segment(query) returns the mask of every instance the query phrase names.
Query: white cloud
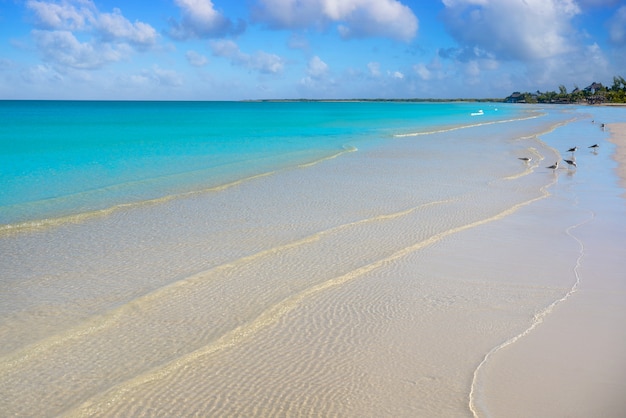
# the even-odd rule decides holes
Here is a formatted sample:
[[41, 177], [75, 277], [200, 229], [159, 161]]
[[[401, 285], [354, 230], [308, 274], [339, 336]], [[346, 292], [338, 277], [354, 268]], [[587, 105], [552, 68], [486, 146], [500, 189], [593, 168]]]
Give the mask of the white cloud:
[[613, 17], [609, 21], [608, 27], [609, 29], [609, 38], [612, 43], [617, 45], [626, 46], [626, 6], [621, 6], [617, 11]]
[[241, 66], [245, 68], [263, 73], [272, 74], [276, 74], [282, 72], [284, 67], [284, 60], [280, 57], [274, 54], [270, 54], [263, 51], [258, 51], [252, 55], [241, 52], [235, 42], [228, 40], [210, 41], [210, 48], [215, 56], [222, 57], [229, 59], [233, 65]]
[[42, 83], [45, 84], [52, 83], [57, 84], [63, 81], [63, 76], [49, 66], [40, 64], [35, 66], [28, 68], [23, 71], [21, 75], [23, 80], [30, 84], [38, 84]]
[[125, 89], [125, 90], [132, 89], [140, 89], [142, 90], [149, 86], [153, 83], [153, 79], [148, 71], [144, 71], [139, 74], [122, 74], [117, 77], [115, 84]]
[[413, 69], [420, 79], [426, 81], [430, 80], [432, 76], [431, 72], [427, 67], [426, 65], [422, 63], [417, 63], [419, 64], [414, 65]]
[[489, 0], [443, 0], [445, 6], [444, 19], [448, 29], [455, 39], [466, 48], [478, 47], [494, 54], [497, 58], [526, 60], [541, 59], [565, 54], [573, 50], [572, 40], [577, 36], [570, 24], [573, 17], [580, 13], [580, 9], [574, 0], [535, 0], [513, 1]]
[[178, 87], [183, 85], [183, 79], [176, 71], [172, 70], [163, 69], [157, 66], [154, 66], [152, 72], [153, 70], [153, 78], [158, 84], [163, 86]]
[[425, 81], [437, 80], [441, 80], [445, 78], [445, 69], [440, 60], [438, 56], [435, 56], [432, 61], [427, 64], [419, 63], [413, 66], [413, 70], [420, 80]]
[[204, 56], [192, 50], [188, 50], [186, 54], [186, 57], [188, 61], [192, 66], [199, 67], [205, 66], [208, 62], [208, 59]]
[[130, 89], [144, 91], [148, 89], [161, 86], [162, 87], [179, 87], [184, 84], [182, 75], [173, 70], [164, 69], [155, 64], [152, 68], [143, 70], [139, 73], [131, 74], [124, 74], [116, 78], [116, 85], [124, 87], [126, 90]]
[[404, 79], [404, 74], [398, 71], [395, 71], [390, 74], [392, 78], [401, 80]]
[[250, 56], [246, 56], [246, 63], [249, 69], [253, 69], [259, 71], [263, 73], [267, 73], [276, 74], [282, 72], [284, 67], [284, 60], [277, 55], [268, 53], [261, 51], [257, 51], [254, 55]]
[[381, 36], [404, 41], [408, 41], [415, 37], [418, 29], [418, 20], [412, 10], [397, 0], [260, 0], [259, 5], [253, 12], [254, 19], [265, 23], [272, 28], [285, 29], [295, 29], [313, 27], [323, 27], [331, 23], [339, 23], [338, 30], [343, 38], [357, 38]]
[[115, 8], [112, 13], [101, 13], [91, 0], [59, 0], [55, 1], [29, 0], [25, 6], [34, 13], [36, 29], [31, 32], [36, 45], [45, 60], [61, 67], [80, 69], [97, 69], [108, 63], [115, 62], [128, 57], [134, 52], [133, 47], [143, 51], [157, 43], [158, 35], [155, 29], [148, 24], [138, 21], [132, 23], [123, 16], [121, 10]]
[[116, 46], [108, 44], [96, 44], [85, 42], [80, 42], [70, 31], [44, 31], [36, 30], [32, 33], [37, 45], [37, 46], [44, 56], [44, 60], [64, 66], [79, 69], [94, 69], [99, 68], [108, 63], [120, 60], [130, 52], [126, 46], [122, 45]]
[[315, 78], [319, 78], [323, 77], [328, 74], [329, 69], [328, 65], [317, 56], [310, 59], [307, 69], [307, 73], [310, 77]]
[[466, 80], [470, 80], [475, 83], [476, 81], [477, 83], [478, 78], [481, 74], [481, 70], [478, 62], [474, 60], [467, 63], [465, 67]]
[[97, 37], [110, 42], [127, 42], [140, 46], [151, 46], [157, 41], [157, 31], [148, 24], [137, 21], [133, 24], [123, 16], [121, 10], [117, 8], [113, 9], [113, 13], [101, 13], [91, 0], [70, 0], [52, 1], [30, 0], [25, 4], [34, 14], [36, 27], [42, 30], [54, 30], [94, 32]]
[[127, 41], [133, 44], [146, 47], [155, 44], [157, 39], [157, 33], [155, 29], [146, 23], [140, 22], [130, 23], [121, 13], [120, 9], [114, 9], [112, 13], [103, 13], [98, 16], [96, 27], [101, 37], [106, 40], [113, 41]]
[[77, 30], [85, 29], [89, 24], [94, 22], [96, 12], [94, 4], [88, 0], [63, 0], [59, 2], [28, 0], [26, 3], [27, 8], [33, 11], [36, 20], [35, 24], [42, 29]]
[[376, 62], [371, 62], [367, 64], [367, 66], [370, 72], [370, 75], [374, 77], [379, 77], [381, 74], [380, 67], [380, 63]]
[[211, 0], [174, 0], [176, 4], [181, 10], [182, 17], [180, 22], [174, 19], [170, 19], [170, 25], [169, 34], [173, 39], [182, 40], [193, 38], [218, 38], [228, 35], [241, 33], [245, 30], [245, 26], [244, 22], [240, 20], [236, 25], [230, 20], [217, 11], [215, 9]]

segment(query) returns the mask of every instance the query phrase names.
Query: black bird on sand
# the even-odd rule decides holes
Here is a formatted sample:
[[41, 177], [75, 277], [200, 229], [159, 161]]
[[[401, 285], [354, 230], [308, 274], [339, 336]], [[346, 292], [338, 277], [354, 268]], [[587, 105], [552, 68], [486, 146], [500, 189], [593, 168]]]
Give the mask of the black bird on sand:
[[577, 166], [576, 162], [572, 160], [564, 159], [565, 162], [570, 166], [577, 167]]
[[595, 144], [588, 147], [588, 148], [592, 149], [596, 150], [595, 149], [599, 148], [599, 145], [597, 144]]
[[576, 146], [574, 147], [569, 149], [568, 152], [572, 152], [572, 153], [577, 151], [578, 147]]
[[546, 167], [547, 168], [555, 170], [558, 168], [559, 162], [557, 161], [558, 162], [554, 162], [556, 163], [550, 166]]
[[528, 163], [533, 160], [532, 159], [531, 157], [519, 157], [517, 158], [527, 163]]

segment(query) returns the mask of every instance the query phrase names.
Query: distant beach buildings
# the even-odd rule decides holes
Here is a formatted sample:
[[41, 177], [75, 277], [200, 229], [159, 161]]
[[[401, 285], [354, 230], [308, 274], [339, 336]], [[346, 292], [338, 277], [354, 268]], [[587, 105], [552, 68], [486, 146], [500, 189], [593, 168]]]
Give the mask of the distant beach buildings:
[[559, 92], [553, 91], [542, 92], [536, 91], [535, 93], [515, 91], [503, 101], [510, 103], [530, 103], [579, 104], [583, 103], [592, 104], [615, 103], [626, 103], [626, 80], [620, 76], [613, 77], [613, 86], [607, 87], [600, 83], [595, 81], [583, 89], [579, 89], [577, 86], [569, 93], [564, 85], [559, 85]]

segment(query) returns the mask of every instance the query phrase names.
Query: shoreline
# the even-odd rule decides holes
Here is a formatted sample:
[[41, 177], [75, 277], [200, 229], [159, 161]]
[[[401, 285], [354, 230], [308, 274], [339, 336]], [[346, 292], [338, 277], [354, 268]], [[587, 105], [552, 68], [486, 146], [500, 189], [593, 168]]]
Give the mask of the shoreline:
[[[596, 153], [584, 160], [586, 166], [581, 168], [584, 155], [580, 155], [578, 169], [569, 175], [591, 180], [590, 187], [577, 188], [568, 184], [561, 190], [552, 190], [553, 195], [572, 196], [574, 202], [570, 211], [581, 213], [581, 220], [566, 230], [578, 255], [571, 274], [574, 285], [564, 298], [554, 305], [538, 326], [518, 341], [497, 352], [486, 366], [483, 381], [483, 405], [491, 416], [527, 417], [582, 416], [621, 416], [626, 409], [626, 402], [621, 395], [626, 389], [624, 378], [626, 371], [626, 330], [623, 326], [626, 316], [626, 304], [623, 299], [626, 289], [621, 273], [626, 265], [622, 256], [626, 246], [618, 237], [624, 233], [623, 220], [624, 214], [623, 207], [626, 183], [626, 123], [607, 124], [611, 135], [605, 140], [617, 145], [610, 157], [619, 164], [613, 169], [596, 162]], [[613, 172], [622, 193], [607, 192], [596, 171]], [[535, 208], [535, 217], [544, 212], [546, 201]]]

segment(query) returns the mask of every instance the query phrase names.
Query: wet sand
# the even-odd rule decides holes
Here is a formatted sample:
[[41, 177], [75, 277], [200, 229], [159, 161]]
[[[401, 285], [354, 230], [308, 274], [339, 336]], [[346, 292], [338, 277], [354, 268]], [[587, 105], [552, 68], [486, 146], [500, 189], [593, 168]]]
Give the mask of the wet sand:
[[[623, 199], [616, 196], [602, 196], [602, 185], [597, 185], [595, 190], [578, 191], [579, 206], [585, 207], [590, 221], [570, 231], [579, 248], [579, 258], [572, 272], [576, 281], [573, 293], [564, 302], [557, 305], [541, 324], [521, 339], [493, 354], [481, 375], [485, 400], [480, 416], [505, 417], [620, 417], [626, 413], [626, 336], [626, 281], [623, 276], [626, 269], [626, 229], [624, 223]], [[610, 139], [617, 147], [613, 157], [620, 165], [614, 169], [619, 174], [622, 185], [626, 185], [626, 124], [614, 124], [607, 127], [611, 134]]]
[[607, 126], [611, 134], [609, 140], [616, 145], [616, 150], [613, 157], [618, 164], [616, 171], [621, 180], [621, 184], [626, 190], [626, 123], [618, 123]]

